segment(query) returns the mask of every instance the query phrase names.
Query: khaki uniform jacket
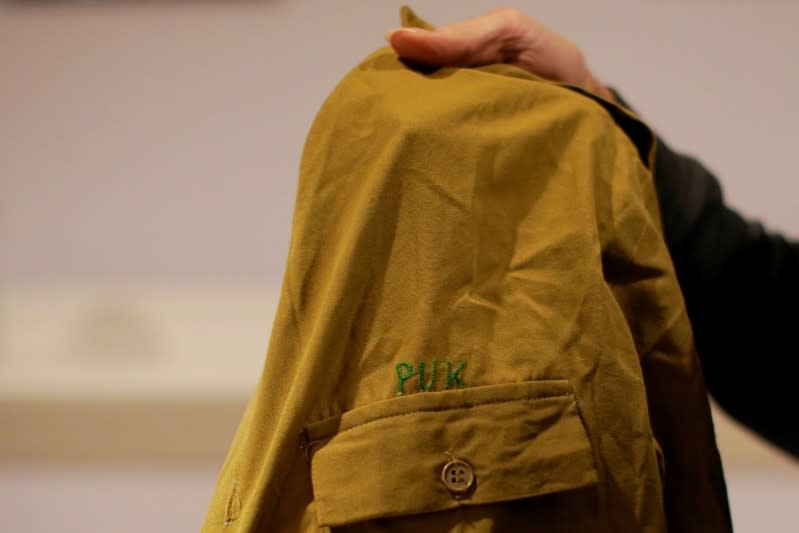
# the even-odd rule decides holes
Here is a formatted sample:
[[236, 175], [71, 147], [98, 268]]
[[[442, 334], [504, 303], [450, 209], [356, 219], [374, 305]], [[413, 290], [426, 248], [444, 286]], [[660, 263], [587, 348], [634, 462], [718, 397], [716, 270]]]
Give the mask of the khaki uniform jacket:
[[202, 532], [386, 532], [720, 532], [730, 530], [725, 488], [706, 393], [684, 304], [662, 236], [650, 169], [654, 138], [638, 120], [613, 105], [508, 66], [420, 71], [404, 65], [390, 49], [379, 50], [348, 74], [323, 105], [308, 136], [302, 161], [287, 269], [263, 375], [245, 413], [222, 471]]

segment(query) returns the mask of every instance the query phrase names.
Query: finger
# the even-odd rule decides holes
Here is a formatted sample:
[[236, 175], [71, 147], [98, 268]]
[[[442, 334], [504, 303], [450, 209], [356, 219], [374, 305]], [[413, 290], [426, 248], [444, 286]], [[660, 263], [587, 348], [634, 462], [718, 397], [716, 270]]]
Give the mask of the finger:
[[472, 62], [468, 52], [467, 44], [462, 40], [436, 32], [414, 28], [404, 28], [394, 30], [387, 35], [388, 42], [400, 56], [415, 62], [439, 66], [470, 66]]
[[388, 41], [399, 55], [416, 62], [442, 66], [473, 66], [503, 61], [503, 48], [513, 45], [513, 41], [518, 35], [513, 26], [511, 18], [515, 14], [505, 10], [496, 10], [480, 16], [430, 31], [416, 28], [402, 28], [391, 31], [387, 36]]

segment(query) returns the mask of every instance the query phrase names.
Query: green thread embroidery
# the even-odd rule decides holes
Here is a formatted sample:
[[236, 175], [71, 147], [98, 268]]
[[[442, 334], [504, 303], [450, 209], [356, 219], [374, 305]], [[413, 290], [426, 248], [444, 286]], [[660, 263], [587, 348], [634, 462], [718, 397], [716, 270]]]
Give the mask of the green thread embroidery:
[[461, 362], [456, 368], [454, 372], [452, 370], [452, 361], [447, 361], [446, 389], [450, 389], [453, 382], [457, 382], [457, 388], [464, 388], [464, 382], [459, 374], [466, 367], [466, 362]]
[[[401, 362], [396, 365], [396, 370], [398, 379], [397, 390], [397, 395], [402, 395], [404, 392], [404, 384], [406, 380], [410, 378], [415, 374], [413, 365], [405, 362]], [[406, 372], [404, 375], [402, 371], [403, 368]]]
[[428, 392], [434, 389], [436, 385], [438, 376], [438, 360], [433, 360], [432, 366], [431, 379], [428, 383], [425, 383], [425, 362], [419, 362], [418, 368], [419, 382], [420, 388], [424, 391]]
[[[403, 395], [405, 392], [404, 388], [405, 382], [415, 375], [418, 375], [419, 390], [427, 392], [438, 390], [439, 367], [443, 361], [434, 359], [431, 366], [429, 380], [427, 378], [427, 367], [425, 361], [420, 361], [415, 369], [412, 363], [405, 362], [401, 362], [396, 365], [397, 381], [396, 395]], [[461, 373], [466, 366], [466, 362], [459, 362], [453, 371], [453, 361], [446, 360], [446, 380], [444, 389], [457, 388], [464, 388], [465, 386]]]

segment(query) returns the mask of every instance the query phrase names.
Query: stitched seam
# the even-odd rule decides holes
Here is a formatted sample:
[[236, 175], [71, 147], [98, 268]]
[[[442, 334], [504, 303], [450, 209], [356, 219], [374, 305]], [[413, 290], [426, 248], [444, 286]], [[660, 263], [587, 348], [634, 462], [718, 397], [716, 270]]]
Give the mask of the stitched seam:
[[496, 400], [471, 404], [455, 407], [450, 407], [421, 409], [393, 415], [387, 415], [370, 420], [342, 430], [331, 436], [327, 440], [352, 430], [378, 421], [383, 420], [401, 417], [422, 413], [429, 413], [470, 409], [483, 406], [514, 402], [543, 400], [544, 399], [572, 397], [572, 393], [565, 393], [563, 394], [557, 394], [542, 396], [526, 397], [504, 400]]
[[647, 231], [647, 226], [644, 226], [641, 231], [631, 251], [631, 256], [635, 256], [635, 255], [642, 240]]

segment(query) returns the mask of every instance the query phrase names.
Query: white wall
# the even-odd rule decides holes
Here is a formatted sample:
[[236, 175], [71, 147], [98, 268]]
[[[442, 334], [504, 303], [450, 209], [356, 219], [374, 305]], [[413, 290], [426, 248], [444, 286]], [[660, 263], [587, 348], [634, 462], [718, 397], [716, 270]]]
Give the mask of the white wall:
[[[398, 1], [252, 1], [232, 2], [75, 2], [4, 4], [0, 13], [0, 197], [3, 227], [3, 256], [0, 273], [8, 280], [127, 278], [279, 279], [287, 244], [296, 170], [305, 133], [321, 101], [345, 71], [370, 50], [383, 44], [383, 33], [396, 23]], [[799, 5], [793, 2], [715, 1], [518, 1], [517, 5], [571, 37], [587, 51], [591, 63], [602, 78], [615, 85], [674, 143], [697, 153], [722, 175], [731, 202], [799, 236], [799, 186], [791, 171], [799, 107], [791, 104], [799, 86], [795, 60], [799, 55]], [[494, 3], [474, 1], [418, 1], [418, 10], [436, 22], [480, 13]]]
[[[369, 51], [383, 44], [383, 33], [396, 24], [399, 2], [286, 0], [221, 2], [9, 2], [0, 5], [0, 402], [138, 401], [245, 401], [259, 372], [287, 247], [297, 168], [305, 134], [318, 107], [339, 78]], [[576, 40], [601, 78], [616, 86], [671, 143], [697, 154], [720, 174], [731, 203], [775, 228], [799, 237], [799, 180], [795, 180], [793, 154], [799, 120], [797, 58], [799, 54], [799, 4], [787, 1], [527, 0], [513, 4]], [[775, 521], [769, 532], [788, 531], [799, 516], [791, 504], [799, 490], [799, 468], [727, 424], [721, 424], [721, 445], [728, 463], [739, 531], [758, 531], [759, 517], [767, 512]], [[24, 520], [22, 499], [57, 508], [55, 487], [73, 487], [75, 499], [106, 498], [111, 509], [119, 503], [103, 483], [125, 483], [130, 473], [111, 463], [97, 471], [70, 464], [67, 472], [14, 465], [0, 452], [0, 491], [4, 516], [15, 516], [13, 531], [91, 530], [92, 524], [74, 525], [57, 512]], [[497, 4], [475, 0], [425, 1], [413, 2], [420, 14], [439, 23], [477, 14]], [[196, 529], [216, 467], [199, 465], [206, 488], [198, 492], [196, 514], [186, 511], [186, 531]], [[146, 502], [152, 513], [166, 512], [168, 500]], [[197, 473], [177, 478], [196, 487]], [[770, 509], [752, 494], [770, 494]], [[135, 525], [141, 510], [125, 518]]]

